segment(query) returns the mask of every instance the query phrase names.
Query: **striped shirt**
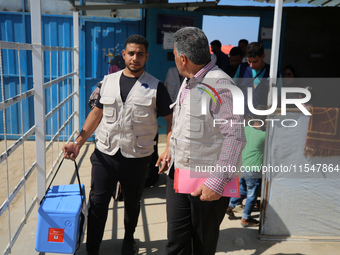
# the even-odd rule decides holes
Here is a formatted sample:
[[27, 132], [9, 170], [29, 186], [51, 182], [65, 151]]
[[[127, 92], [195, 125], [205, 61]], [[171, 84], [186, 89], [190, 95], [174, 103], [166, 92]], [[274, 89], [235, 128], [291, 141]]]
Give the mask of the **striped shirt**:
[[[221, 99], [222, 103], [221, 105], [210, 104], [210, 111], [215, 119], [219, 119], [228, 120], [228, 123], [236, 123], [233, 125], [219, 125], [221, 133], [224, 137], [224, 140], [219, 158], [215, 165], [221, 167], [225, 166], [232, 171], [232, 167], [237, 167], [242, 154], [242, 151], [246, 143], [246, 139], [244, 133], [244, 127], [243, 116], [237, 115], [233, 115], [233, 110], [232, 103], [233, 101], [231, 92], [225, 88], [218, 88], [217, 91]], [[234, 173], [230, 170], [225, 172], [213, 172], [210, 176], [204, 183], [208, 188], [221, 195], [223, 193], [223, 189], [226, 183], [232, 180]], [[180, 105], [181, 105], [190, 92], [190, 91], [197, 82], [201, 82], [207, 73], [214, 67], [214, 63], [211, 61], [205, 66], [190, 79], [186, 79], [187, 85], [181, 90], [180, 101]], [[218, 83], [225, 84], [234, 84], [226, 79], [221, 79]]]

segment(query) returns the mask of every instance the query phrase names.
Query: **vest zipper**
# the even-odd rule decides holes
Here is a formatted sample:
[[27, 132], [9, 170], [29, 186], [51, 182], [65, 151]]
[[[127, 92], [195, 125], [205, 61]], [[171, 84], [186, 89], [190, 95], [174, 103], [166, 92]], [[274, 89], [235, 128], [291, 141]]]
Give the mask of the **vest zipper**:
[[123, 103], [122, 110], [123, 108], [120, 121], [120, 124], [118, 124], [119, 130], [120, 128], [120, 140], [119, 142], [118, 140], [119, 146], [119, 148], [122, 149], [121, 143], [120, 141], [122, 141], [123, 135], [123, 131], [122, 126], [123, 126], [122, 122], [124, 118], [125, 112], [125, 102], [121, 102]]

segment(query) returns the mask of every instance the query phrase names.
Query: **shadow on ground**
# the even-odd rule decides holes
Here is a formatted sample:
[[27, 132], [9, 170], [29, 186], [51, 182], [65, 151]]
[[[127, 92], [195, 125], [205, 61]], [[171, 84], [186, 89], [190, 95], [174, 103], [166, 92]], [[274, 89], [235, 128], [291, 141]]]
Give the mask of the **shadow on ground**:
[[[151, 254], [159, 255], [163, 255], [165, 254], [165, 250], [166, 240], [161, 240], [146, 242], [142, 242], [138, 239], [136, 239], [136, 243], [139, 249], [138, 255], [142, 254], [146, 255]], [[117, 255], [121, 254], [121, 250], [123, 241], [123, 239], [120, 239], [116, 240], [104, 240], [101, 245], [100, 254], [101, 255]], [[83, 243], [77, 252], [76, 255], [86, 255], [86, 245], [84, 244]]]

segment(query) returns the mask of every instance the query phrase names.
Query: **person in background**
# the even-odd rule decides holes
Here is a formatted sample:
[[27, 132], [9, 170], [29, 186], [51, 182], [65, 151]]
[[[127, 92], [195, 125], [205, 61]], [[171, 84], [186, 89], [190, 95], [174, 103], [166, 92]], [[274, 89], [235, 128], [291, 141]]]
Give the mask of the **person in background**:
[[[120, 55], [116, 55], [112, 60], [110, 65], [108, 74], [114, 73], [119, 71], [125, 68], [125, 63], [123, 57]], [[98, 82], [94, 91], [91, 93], [88, 104], [91, 110], [95, 107], [97, 99], [99, 95], [101, 86], [102, 86], [102, 82]]]
[[91, 179], [91, 188], [89, 198], [86, 251], [88, 255], [98, 255], [105, 227], [108, 211], [108, 206], [117, 182], [120, 182], [124, 198], [124, 222], [125, 232], [121, 255], [136, 255], [138, 251], [134, 238], [134, 234], [140, 210], [140, 202], [146, 176], [150, 156], [153, 152], [153, 141], [158, 129], [157, 116], [164, 116], [167, 121], [167, 130], [171, 129], [172, 111], [169, 107], [171, 99], [164, 85], [158, 80], [143, 70], [149, 55], [148, 50], [148, 41], [142, 35], [131, 35], [125, 41], [125, 49], [121, 52], [127, 68], [105, 76], [96, 105], [87, 117], [80, 133], [73, 143], [63, 145], [64, 158], [75, 160], [82, 146], [91, 135], [96, 130], [96, 148], [91, 157], [92, 168]]
[[283, 70], [282, 75], [283, 81], [282, 83], [283, 87], [295, 87], [297, 86], [294, 86], [295, 78], [297, 77], [295, 69], [292, 65], [287, 65]]
[[[214, 119], [224, 119], [239, 123], [244, 119], [239, 115], [233, 115], [232, 95], [225, 85], [235, 86], [232, 79], [211, 61], [208, 41], [203, 31], [195, 27], [186, 27], [177, 31], [174, 35], [174, 48], [175, 62], [180, 74], [186, 78], [179, 95], [174, 103], [173, 126], [168, 138], [170, 146], [160, 157], [157, 164], [162, 163], [160, 173], [170, 168], [167, 181], [166, 201], [167, 205], [168, 239], [165, 255], [193, 254], [210, 255], [215, 254], [219, 235], [219, 229], [229, 203], [229, 197], [221, 197], [225, 184], [234, 178], [234, 173], [228, 171], [211, 173], [204, 183], [190, 194], [175, 193], [174, 184], [174, 176], [175, 168], [191, 170], [192, 175], [195, 168], [202, 165], [206, 159], [211, 160], [210, 165], [223, 167], [230, 166], [237, 166], [240, 159], [242, 150], [245, 144], [244, 129], [239, 125], [213, 125]], [[214, 104], [212, 98], [207, 106], [209, 110], [209, 114], [202, 113], [200, 105], [204, 102], [204, 95], [199, 88], [214, 91], [218, 94], [221, 101], [218, 105]], [[213, 92], [217, 100], [217, 95]]]
[[240, 39], [238, 43], [238, 47], [241, 49], [242, 53], [242, 63], [247, 63], [246, 50], [249, 43], [248, 40], [244, 39]]
[[125, 63], [123, 57], [120, 55], [115, 55], [110, 64], [109, 70], [108, 74], [114, 73], [121, 70], [125, 68]]
[[[252, 104], [255, 109], [260, 105], [267, 105], [268, 100], [269, 88], [269, 83], [270, 65], [264, 62], [265, 56], [264, 49], [261, 43], [257, 42], [252, 42], [247, 46], [246, 53], [248, 63], [244, 63], [240, 64], [238, 69], [234, 77], [234, 80], [238, 87], [243, 91], [244, 97], [245, 109], [244, 107], [245, 116], [248, 117], [252, 115], [248, 107], [248, 88], [252, 88]], [[280, 83], [278, 83], [278, 88], [280, 88]], [[278, 90], [278, 94], [280, 93]]]
[[[244, 227], [259, 226], [259, 221], [251, 217], [251, 213], [252, 213], [256, 204], [258, 195], [260, 194], [262, 177], [262, 172], [261, 170], [263, 162], [264, 148], [266, 134], [265, 131], [265, 120], [266, 116], [255, 115], [253, 116], [254, 120], [250, 120], [250, 127], [249, 125], [245, 127], [245, 134], [247, 142], [242, 154], [242, 168], [247, 170], [242, 173], [242, 178], [240, 178], [240, 198], [236, 198], [234, 197], [230, 199], [229, 206], [226, 212], [229, 216], [229, 218], [234, 218], [235, 216], [232, 210], [238, 205], [242, 204], [242, 202], [246, 197], [246, 201], [240, 224]], [[267, 107], [259, 105], [258, 110], [265, 110]], [[248, 120], [246, 120], [247, 124]]]
[[182, 83], [184, 79], [184, 77], [180, 75], [176, 66], [175, 67], [171, 67], [169, 68], [167, 73], [165, 82], [165, 86], [167, 89], [172, 100], [172, 102], [175, 102], [180, 88]]
[[[299, 87], [297, 84], [296, 73], [295, 69], [292, 65], [288, 65], [283, 69], [282, 76], [282, 86], [285, 87]], [[290, 99], [296, 98], [300, 98], [300, 93], [287, 93], [286, 97]], [[288, 108], [295, 107], [295, 105], [290, 105], [288, 104], [287, 106]]]
[[228, 68], [227, 67], [227, 72], [226, 72], [229, 76], [233, 78], [234, 77], [237, 70], [239, 66], [242, 62], [242, 54], [241, 48], [237, 47], [233, 47], [230, 51], [229, 56], [230, 60], [230, 64]]
[[[308, 108], [312, 107], [313, 103], [314, 100], [316, 95], [311, 86], [305, 86], [302, 81], [302, 80], [297, 74], [296, 69], [291, 64], [285, 66], [282, 73], [282, 87], [303, 87], [308, 90], [311, 94], [311, 100], [307, 103], [302, 104], [307, 108]], [[287, 93], [285, 98], [292, 99], [299, 98], [303, 98], [304, 96], [303, 94], [299, 93]], [[287, 107], [290, 108], [294, 108], [297, 106], [288, 103]]]
[[229, 56], [223, 52], [221, 50], [222, 45], [220, 41], [219, 40], [215, 40], [210, 43], [211, 47], [211, 51], [213, 52], [216, 59], [216, 60], [215, 64], [222, 70], [225, 72], [226, 72], [228, 67], [230, 64]]

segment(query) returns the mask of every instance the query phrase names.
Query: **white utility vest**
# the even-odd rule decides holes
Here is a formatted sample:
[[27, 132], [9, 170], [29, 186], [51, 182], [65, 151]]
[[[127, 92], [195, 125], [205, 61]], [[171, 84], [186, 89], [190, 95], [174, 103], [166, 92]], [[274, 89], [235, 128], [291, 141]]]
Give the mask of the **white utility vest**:
[[[214, 94], [209, 88], [202, 83], [207, 84], [217, 90], [223, 88], [223, 84], [216, 84], [220, 79], [227, 79], [233, 83], [232, 79], [225, 73], [216, 66], [206, 74], [203, 80], [195, 84], [190, 91], [190, 92], [181, 105], [179, 106], [180, 92], [173, 106], [174, 108], [172, 134], [170, 142], [170, 147], [172, 160], [174, 160], [175, 168], [195, 170], [196, 166], [214, 166], [220, 157], [221, 150], [224, 138], [220, 131], [219, 125], [213, 126], [213, 118], [209, 110], [211, 98], [208, 93], [198, 88], [202, 88]], [[186, 85], [185, 80], [181, 86], [180, 93]], [[216, 104], [221, 104], [217, 99]]]
[[154, 139], [157, 133], [158, 127], [156, 101], [156, 97], [159, 80], [144, 71], [132, 88], [123, 104], [120, 93], [120, 80], [123, 70], [115, 73], [105, 76], [103, 82], [100, 92], [101, 97], [99, 102], [103, 104], [103, 117], [96, 131], [96, 148], [102, 152], [109, 155], [114, 155], [120, 149], [123, 156], [129, 158], [139, 158], [148, 156], [152, 154], [154, 150]]

